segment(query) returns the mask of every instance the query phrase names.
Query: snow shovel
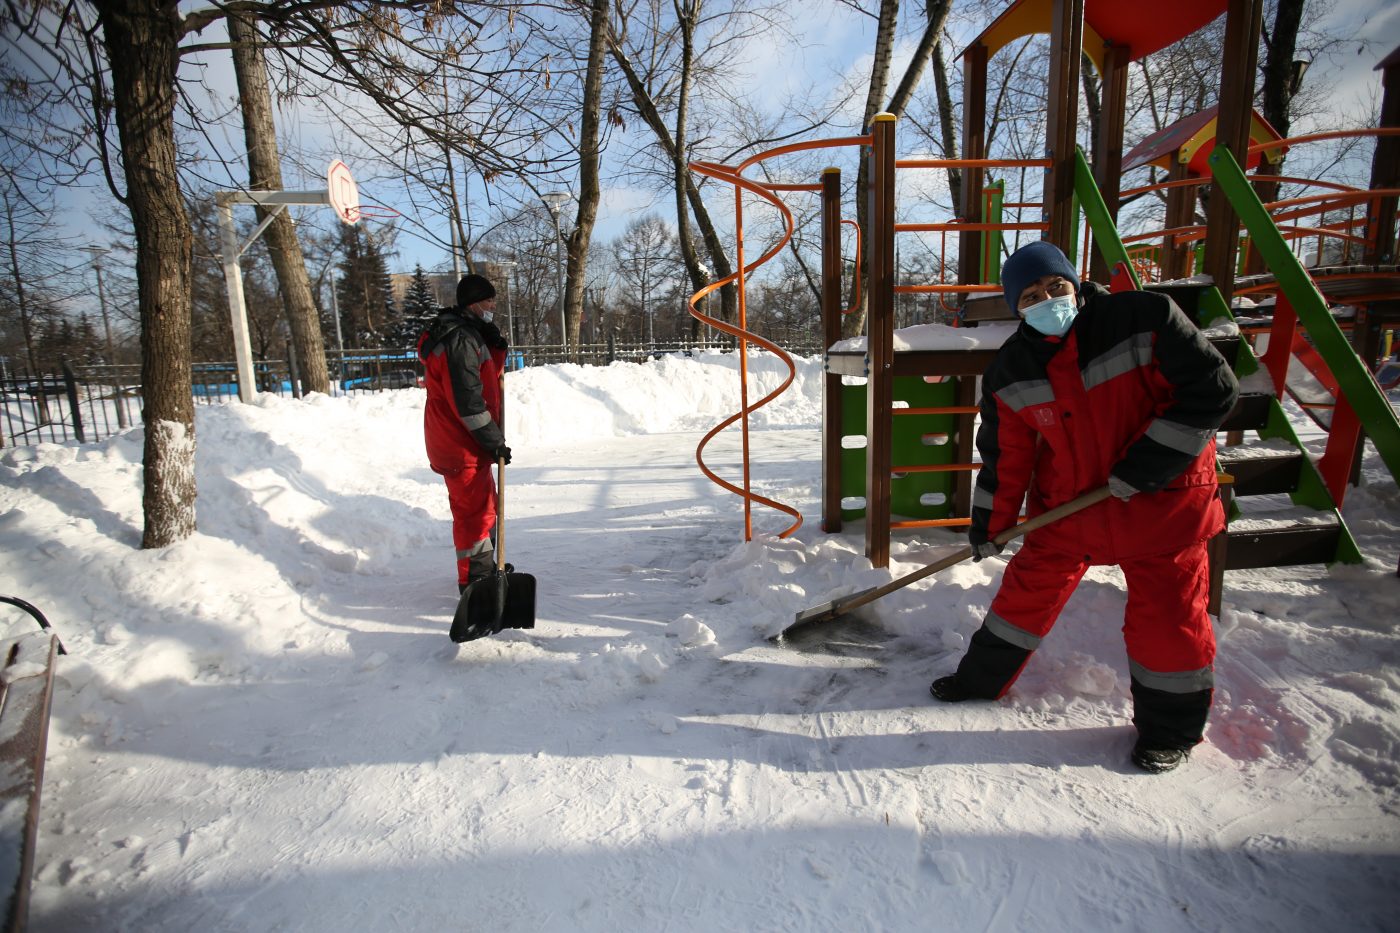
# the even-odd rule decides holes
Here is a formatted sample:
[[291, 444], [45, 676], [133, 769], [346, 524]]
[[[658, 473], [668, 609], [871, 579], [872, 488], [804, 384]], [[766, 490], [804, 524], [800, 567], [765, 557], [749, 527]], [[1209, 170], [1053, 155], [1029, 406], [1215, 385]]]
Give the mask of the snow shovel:
[[[966, 560], [972, 556], [971, 546], [963, 546], [951, 554], [920, 569], [882, 585], [843, 597], [798, 613], [795, 622], [769, 641], [780, 641], [795, 631], [815, 623], [832, 619], [922, 579]], [[1105, 486], [1074, 499], [1002, 532], [992, 539], [996, 544], [1003, 545], [1012, 540], [1106, 499], [1110, 496], [1110, 489]]]
[[504, 555], [504, 458], [499, 458], [497, 466], [498, 473], [496, 564], [490, 575], [470, 583], [460, 597], [449, 634], [452, 641], [460, 643], [491, 635], [507, 628], [535, 628], [536, 579], [533, 575], [506, 570]]

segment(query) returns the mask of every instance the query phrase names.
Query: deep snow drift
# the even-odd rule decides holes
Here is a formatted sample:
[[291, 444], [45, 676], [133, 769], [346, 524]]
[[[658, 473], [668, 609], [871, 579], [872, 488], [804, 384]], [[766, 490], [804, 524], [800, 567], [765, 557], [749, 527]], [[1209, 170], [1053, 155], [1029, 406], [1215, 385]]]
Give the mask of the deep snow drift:
[[[820, 361], [800, 361], [797, 384], [753, 421], [754, 488], [802, 509], [807, 522], [792, 540], [773, 539], [785, 517], [756, 508], [757, 541], [742, 544], [742, 504], [701, 476], [692, 453], [700, 434], [735, 409], [739, 384], [732, 356], [602, 368], [545, 367], [508, 376], [507, 558], [539, 579], [538, 627], [456, 647], [445, 636], [456, 595], [445, 490], [422, 456], [421, 390], [198, 409], [199, 534], [165, 551], [140, 551], [140, 430], [95, 446], [55, 445], [0, 451], [0, 588], [47, 612], [72, 654], [59, 660], [31, 912], [33, 930], [1058, 930], [1382, 929], [1391, 925], [1400, 869], [1400, 579], [1400, 493], [1372, 451], [1344, 509], [1369, 563], [1229, 574], [1222, 618], [1216, 707], [1206, 742], [1180, 772], [1154, 778], [1131, 770], [1127, 667], [1119, 633], [1125, 591], [1115, 570], [1092, 571], [1011, 694], [996, 704], [940, 706], [927, 697], [927, 682], [950, 669], [992, 598], [1002, 561], [960, 565], [887, 597], [814, 644], [778, 647], [765, 641], [800, 610], [910, 571], [960, 540], [949, 532], [897, 536], [890, 570], [869, 568], [858, 525], [835, 537], [818, 531]], [[706, 458], [737, 480], [737, 427]], [[760, 357], [760, 393], [777, 384], [779, 366]], [[16, 632], [33, 623], [8, 607], [0, 619]]]

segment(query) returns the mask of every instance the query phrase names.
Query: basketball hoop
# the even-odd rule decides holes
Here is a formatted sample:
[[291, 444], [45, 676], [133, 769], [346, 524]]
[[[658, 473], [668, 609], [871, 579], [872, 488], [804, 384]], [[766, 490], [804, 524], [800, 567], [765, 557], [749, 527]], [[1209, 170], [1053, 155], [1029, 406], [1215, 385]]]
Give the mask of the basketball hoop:
[[381, 221], [390, 219], [400, 216], [400, 212], [390, 207], [379, 205], [364, 204], [353, 209], [348, 214], [355, 219], [345, 221], [352, 224], [361, 219], [379, 220]]

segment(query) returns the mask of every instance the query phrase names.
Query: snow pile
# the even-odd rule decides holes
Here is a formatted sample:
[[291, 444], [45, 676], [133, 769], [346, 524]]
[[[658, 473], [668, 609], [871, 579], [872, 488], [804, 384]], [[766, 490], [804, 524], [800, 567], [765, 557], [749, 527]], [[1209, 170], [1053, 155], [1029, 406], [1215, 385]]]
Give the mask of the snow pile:
[[[32, 900], [33, 930], [481, 929], [485, 930], [1127, 928], [1160, 930], [1386, 928], [1400, 871], [1400, 652], [1399, 491], [1371, 450], [1343, 511], [1368, 563], [1240, 572], [1227, 575], [1215, 710], [1205, 743], [1183, 770], [1160, 779], [1133, 773], [1127, 667], [1119, 632], [1126, 594], [1116, 569], [1092, 570], [1008, 697], [994, 704], [933, 705], [927, 682], [952, 668], [993, 598], [1004, 562], [963, 563], [893, 593], [807, 639], [768, 643], [800, 611], [914, 571], [962, 542], [946, 530], [897, 536], [889, 569], [869, 566], [858, 521], [836, 536], [819, 531], [819, 361], [801, 360], [790, 392], [752, 418], [753, 489], [803, 511], [804, 526], [780, 540], [787, 517], [756, 505], [746, 543], [742, 502], [706, 480], [693, 461], [699, 435], [738, 408], [734, 360], [713, 354], [599, 368], [543, 367], [508, 376], [507, 558], [538, 579], [537, 627], [454, 647], [446, 638], [456, 587], [445, 490], [423, 459], [420, 390], [197, 409], [198, 533], [164, 551], [141, 551], [141, 431], [94, 445], [44, 445], [0, 451], [0, 589], [43, 608], [71, 653], [58, 662]], [[739, 483], [737, 426], [716, 439], [706, 462]], [[780, 383], [787, 367], [756, 354], [751, 400]], [[18, 613], [0, 616], [14, 633], [34, 628]]]

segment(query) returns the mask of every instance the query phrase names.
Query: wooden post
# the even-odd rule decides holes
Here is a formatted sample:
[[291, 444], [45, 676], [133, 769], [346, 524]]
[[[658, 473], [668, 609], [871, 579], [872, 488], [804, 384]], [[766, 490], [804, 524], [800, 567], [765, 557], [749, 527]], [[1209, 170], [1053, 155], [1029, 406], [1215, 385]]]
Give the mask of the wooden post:
[[[1166, 190], [1165, 227], [1169, 229], [1191, 225], [1195, 216], [1195, 207], [1198, 191], [1197, 187], [1173, 187]], [[1163, 279], [1168, 281], [1183, 278], [1188, 275], [1188, 259], [1191, 248], [1188, 244], [1180, 243], [1177, 237], [1170, 234], [1164, 237], [1160, 264]], [[1177, 153], [1173, 153], [1168, 175], [1168, 181], [1183, 180], [1191, 176], [1187, 163], [1180, 161]]]
[[1083, 26], [1084, 0], [1053, 0], [1051, 18], [1050, 61], [1046, 155], [1051, 162], [1044, 186], [1043, 214], [1049, 228], [1045, 238], [1069, 255], [1075, 252], [1073, 210], [1076, 136]]
[[[844, 266], [841, 253], [841, 174], [839, 168], [828, 168], [821, 174], [821, 229], [822, 257], [821, 314], [824, 356], [831, 346], [841, 339], [842, 293]], [[822, 480], [822, 529], [829, 534], [842, 531], [841, 497], [842, 489], [842, 438], [844, 431], [842, 412], [842, 375], [832, 372], [828, 360], [823, 379]]]
[[889, 565], [891, 497], [894, 286], [895, 137], [896, 117], [888, 112], [875, 115], [871, 128], [872, 144], [869, 151], [870, 243], [867, 316], [867, 355], [869, 371], [866, 396], [866, 554], [876, 568]]
[[[973, 463], [975, 438], [976, 414], [960, 414], [955, 416], [955, 456], [958, 463]], [[975, 473], [971, 471], [954, 472], [951, 517], [970, 517], [972, 489]], [[956, 377], [955, 406], [970, 406], [978, 404], [977, 389], [977, 375], [961, 375]]]
[[[1242, 167], [1246, 163], [1252, 115], [1252, 99], [1264, 0], [1229, 0], [1221, 76], [1216, 145], [1228, 149]], [[1239, 218], [1228, 198], [1213, 188], [1207, 204], [1207, 232], [1203, 271], [1211, 276], [1224, 301], [1229, 304], [1233, 295], [1235, 261], [1237, 256]]]
[[[1103, 57], [1103, 93], [1098, 138], [1095, 143], [1094, 177], [1111, 218], [1116, 222], [1120, 199], [1129, 55], [1129, 48], [1118, 45], [1105, 45]], [[1108, 283], [1110, 273], [1109, 264], [1095, 244], [1090, 260], [1090, 279], [1100, 283]]]
[[[1396, 261], [1396, 246], [1395, 231], [1397, 216], [1397, 197], [1393, 195], [1369, 202], [1367, 223], [1368, 247], [1365, 262], [1375, 264], [1390, 264]], [[1370, 186], [1371, 190], [1400, 187], [1400, 136], [1377, 137], [1374, 153]], [[1382, 128], [1400, 127], [1400, 48], [1396, 48], [1377, 68], [1383, 70], [1382, 84], [1383, 88], [1380, 122]]]
[[[964, 82], [963, 159], [986, 159], [986, 103], [988, 50], [980, 43], [969, 47], [963, 53]], [[965, 222], [977, 222], [981, 216], [984, 172], [981, 168], [966, 167], [961, 170], [961, 202], [959, 206], [959, 219]], [[976, 284], [981, 282], [980, 261], [982, 234], [975, 232], [959, 233], [959, 248], [958, 271], [960, 284]]]

